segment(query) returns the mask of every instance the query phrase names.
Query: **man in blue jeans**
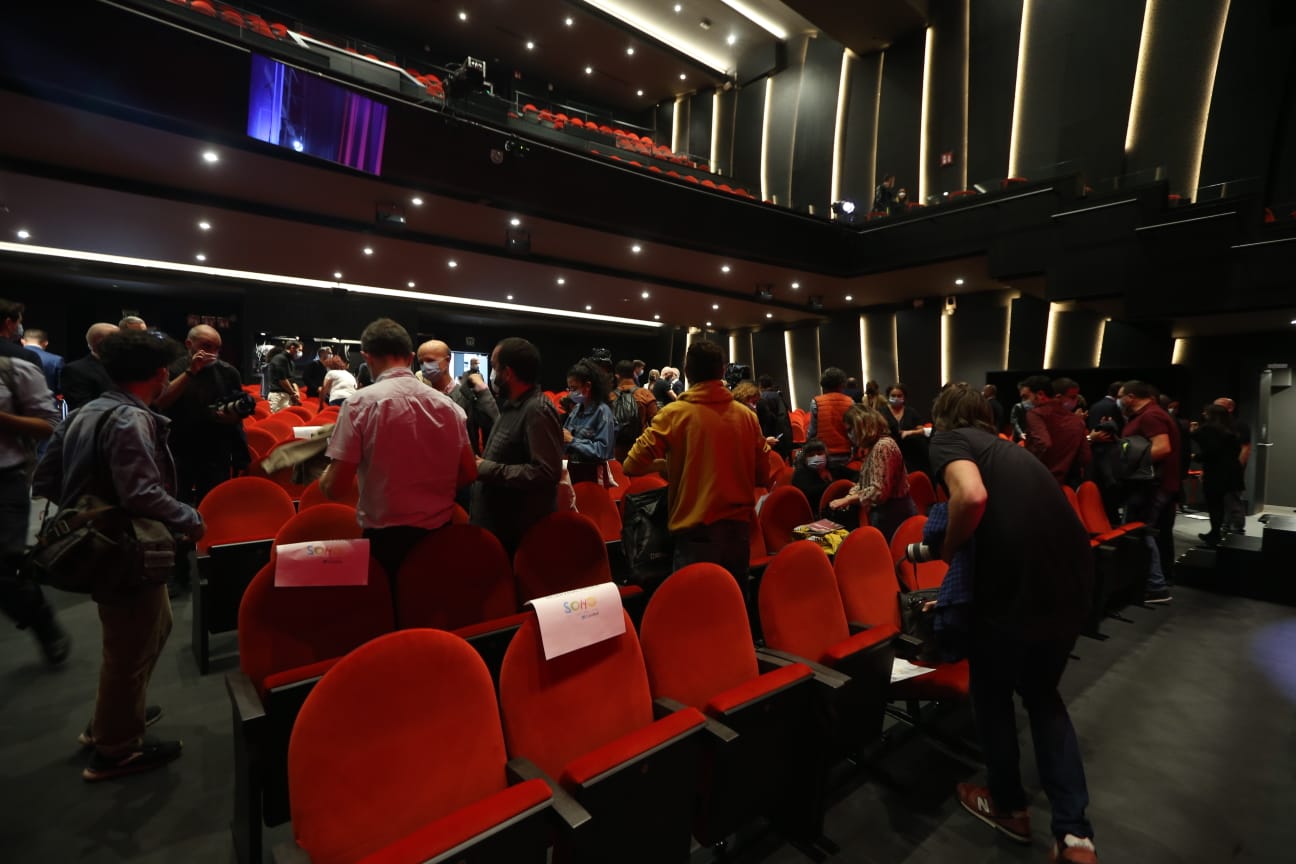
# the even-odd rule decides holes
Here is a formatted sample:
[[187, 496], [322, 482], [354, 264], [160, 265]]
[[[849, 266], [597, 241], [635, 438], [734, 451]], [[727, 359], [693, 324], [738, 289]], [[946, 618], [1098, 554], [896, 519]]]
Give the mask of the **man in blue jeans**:
[[1180, 466], [1180, 449], [1182, 445], [1178, 424], [1158, 405], [1156, 389], [1144, 382], [1133, 380], [1122, 383], [1118, 399], [1126, 420], [1121, 433], [1123, 437], [1142, 436], [1151, 443], [1150, 456], [1158, 471], [1158, 479], [1132, 484], [1126, 504], [1126, 522], [1143, 522], [1158, 531], [1157, 538], [1147, 537], [1152, 556], [1144, 597], [1144, 603], [1168, 603], [1172, 600], [1167, 581], [1167, 574], [1172, 572], [1174, 558], [1173, 531], [1177, 497], [1182, 485]]
[[1032, 739], [1042, 784], [1052, 807], [1051, 860], [1080, 864], [1097, 864], [1092, 827], [1084, 814], [1089, 799], [1077, 736], [1057, 687], [1087, 613], [1092, 589], [1093, 563], [1087, 534], [1049, 470], [1031, 454], [996, 435], [988, 401], [966, 384], [952, 384], [940, 393], [934, 405], [930, 457], [934, 472], [949, 492], [948, 522], [940, 552], [950, 562], [969, 541], [974, 539], [971, 617], [968, 651], [972, 707], [987, 766], [988, 785], [958, 784], [959, 803], [972, 815], [1020, 843], [1032, 843], [1027, 794], [1022, 784], [1013, 692], [1019, 693], [1030, 719]]

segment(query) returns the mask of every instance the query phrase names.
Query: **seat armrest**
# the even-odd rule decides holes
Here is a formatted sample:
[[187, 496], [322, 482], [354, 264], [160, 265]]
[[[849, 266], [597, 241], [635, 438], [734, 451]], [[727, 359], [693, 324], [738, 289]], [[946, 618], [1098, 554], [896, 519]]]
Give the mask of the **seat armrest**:
[[293, 842], [277, 843], [273, 849], [273, 864], [311, 864], [312, 860], [308, 852]]
[[847, 685], [850, 681], [849, 677], [838, 671], [826, 666], [791, 653], [765, 647], [757, 650], [758, 663], [763, 661], [777, 668], [797, 663], [803, 663], [811, 669], [817, 682], [821, 685], [837, 689]]
[[926, 641], [910, 634], [899, 633], [895, 638], [893, 644], [896, 656], [911, 661], [920, 656], [926, 645]]
[[511, 785], [533, 779], [543, 780], [549, 787], [552, 795], [552, 809], [569, 831], [576, 831], [591, 821], [591, 815], [569, 792], [530, 760], [522, 756], [510, 760], [506, 765], [506, 775]]
[[[728, 726], [704, 713], [704, 725], [708, 732], [721, 743], [727, 744], [738, 738], [738, 733]], [[657, 720], [686, 708], [684, 704], [668, 697], [659, 697], [653, 700], [654, 719]]]
[[260, 695], [248, 676], [239, 670], [226, 675], [226, 687], [237, 719], [240, 725], [244, 726], [264, 720], [266, 711]]
[[851, 621], [852, 622], [848, 622], [849, 633], [852, 635], [871, 629], [874, 625]]

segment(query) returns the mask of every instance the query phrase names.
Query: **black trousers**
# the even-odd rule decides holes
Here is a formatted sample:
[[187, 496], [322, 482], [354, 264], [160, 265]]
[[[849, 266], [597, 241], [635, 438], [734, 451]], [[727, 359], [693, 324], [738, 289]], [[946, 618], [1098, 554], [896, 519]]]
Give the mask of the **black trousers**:
[[47, 602], [39, 585], [19, 574], [18, 567], [26, 548], [30, 511], [30, 488], [25, 471], [20, 467], [0, 469], [0, 609], [20, 628], [43, 625], [53, 618], [53, 611]]

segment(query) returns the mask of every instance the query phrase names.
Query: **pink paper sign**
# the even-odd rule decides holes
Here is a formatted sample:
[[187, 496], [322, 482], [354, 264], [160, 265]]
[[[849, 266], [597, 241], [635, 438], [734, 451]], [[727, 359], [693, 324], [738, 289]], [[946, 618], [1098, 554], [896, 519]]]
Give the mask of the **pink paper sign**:
[[368, 584], [369, 564], [369, 539], [332, 539], [280, 545], [276, 547], [275, 587], [316, 587], [361, 586]]
[[529, 604], [535, 609], [546, 660], [625, 633], [625, 624], [619, 592], [615, 583], [609, 582], [534, 599]]

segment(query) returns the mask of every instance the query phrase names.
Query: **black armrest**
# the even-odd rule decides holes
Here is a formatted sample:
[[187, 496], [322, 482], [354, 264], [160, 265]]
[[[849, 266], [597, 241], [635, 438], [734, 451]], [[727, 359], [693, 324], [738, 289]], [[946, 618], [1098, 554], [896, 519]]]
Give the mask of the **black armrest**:
[[274, 864], [311, 864], [312, 859], [308, 853], [294, 842], [278, 843], [273, 849], [273, 858]]
[[238, 721], [242, 727], [265, 719], [265, 710], [260, 695], [248, 677], [242, 671], [227, 673], [226, 678], [226, 687]]
[[[705, 727], [709, 733], [721, 743], [728, 743], [738, 738], [738, 733], [728, 726], [704, 713]], [[659, 719], [686, 708], [684, 704], [668, 697], [659, 697], [653, 700], [654, 719]]]
[[892, 642], [897, 657], [911, 661], [920, 656], [926, 645], [926, 641], [910, 634], [899, 633]]
[[531, 761], [523, 757], [517, 757], [506, 763], [506, 775], [511, 783], [519, 783], [534, 779], [543, 780], [549, 787], [552, 794], [552, 808], [568, 829], [574, 831], [579, 829], [591, 820], [591, 815], [572, 795]]
[[857, 622], [850, 621], [852, 622], [848, 622], [849, 633], [852, 635], [871, 629], [874, 625]]
[[791, 653], [765, 647], [757, 650], [758, 661], [765, 660], [771, 665], [779, 668], [798, 663], [803, 663], [811, 669], [817, 682], [822, 685], [837, 689], [849, 684], [851, 679], [839, 671]]

